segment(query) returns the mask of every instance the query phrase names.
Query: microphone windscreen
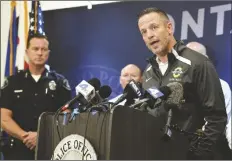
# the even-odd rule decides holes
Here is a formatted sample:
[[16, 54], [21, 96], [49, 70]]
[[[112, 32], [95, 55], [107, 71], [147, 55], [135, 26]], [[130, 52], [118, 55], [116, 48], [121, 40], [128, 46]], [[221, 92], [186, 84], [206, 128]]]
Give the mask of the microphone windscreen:
[[99, 90], [99, 95], [102, 96], [100, 97], [104, 99], [109, 97], [111, 95], [112, 91], [112, 89], [107, 85], [102, 86]]
[[100, 81], [98, 80], [100, 79], [94, 78], [91, 79], [87, 82], [92, 85], [95, 89], [95, 91], [99, 90], [101, 85]]
[[181, 104], [181, 102], [183, 99], [183, 88], [182, 84], [181, 84], [177, 82], [173, 82], [166, 85], [171, 89], [171, 93], [168, 98], [166, 102], [168, 104], [173, 104], [177, 105], [177, 106]]

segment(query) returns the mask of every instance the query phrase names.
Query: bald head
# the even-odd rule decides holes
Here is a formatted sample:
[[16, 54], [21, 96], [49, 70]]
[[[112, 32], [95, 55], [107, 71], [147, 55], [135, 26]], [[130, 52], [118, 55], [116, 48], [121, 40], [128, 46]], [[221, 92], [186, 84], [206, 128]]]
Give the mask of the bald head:
[[129, 81], [133, 79], [136, 82], [141, 82], [142, 74], [142, 73], [139, 67], [133, 64], [130, 64], [126, 66], [121, 70], [120, 83], [123, 89], [125, 88], [125, 87], [129, 82]]
[[189, 42], [186, 46], [191, 49], [198, 52], [203, 55], [207, 57], [209, 57], [207, 55], [205, 46], [200, 43], [196, 42]]

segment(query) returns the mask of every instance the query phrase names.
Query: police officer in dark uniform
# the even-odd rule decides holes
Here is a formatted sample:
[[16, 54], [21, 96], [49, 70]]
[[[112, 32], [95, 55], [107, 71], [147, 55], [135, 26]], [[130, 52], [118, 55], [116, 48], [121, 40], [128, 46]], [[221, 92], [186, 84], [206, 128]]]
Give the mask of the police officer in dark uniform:
[[45, 64], [49, 56], [49, 43], [46, 36], [38, 34], [34, 34], [28, 38], [28, 41], [26, 53], [29, 60], [29, 70], [21, 71], [7, 78], [1, 90], [0, 106], [1, 110], [1, 125], [3, 129], [10, 137], [9, 143], [3, 150], [4, 159], [16, 160], [23, 159], [34, 159], [34, 151], [36, 144], [38, 119], [41, 113], [46, 112], [54, 112], [71, 98], [71, 90], [68, 81], [61, 75], [53, 71], [46, 69]]

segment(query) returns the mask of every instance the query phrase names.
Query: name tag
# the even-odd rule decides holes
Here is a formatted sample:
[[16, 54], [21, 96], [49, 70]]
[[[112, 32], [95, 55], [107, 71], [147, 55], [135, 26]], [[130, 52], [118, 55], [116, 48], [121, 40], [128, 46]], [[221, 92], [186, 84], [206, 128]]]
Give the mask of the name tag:
[[19, 93], [23, 92], [23, 90], [14, 90], [14, 93]]

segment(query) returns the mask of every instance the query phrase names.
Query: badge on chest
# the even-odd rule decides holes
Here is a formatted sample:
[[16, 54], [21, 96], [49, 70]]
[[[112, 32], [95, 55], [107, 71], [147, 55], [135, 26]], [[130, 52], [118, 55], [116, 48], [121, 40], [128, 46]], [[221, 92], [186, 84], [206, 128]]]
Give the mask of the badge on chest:
[[51, 80], [48, 84], [50, 90], [54, 91], [55, 89], [56, 91], [56, 86], [57, 86], [56, 82], [53, 80]]

